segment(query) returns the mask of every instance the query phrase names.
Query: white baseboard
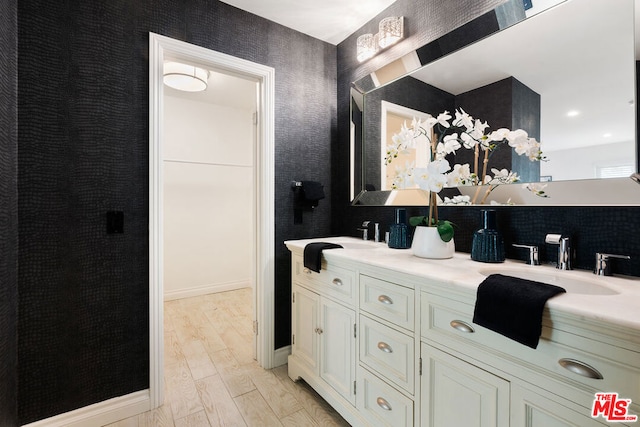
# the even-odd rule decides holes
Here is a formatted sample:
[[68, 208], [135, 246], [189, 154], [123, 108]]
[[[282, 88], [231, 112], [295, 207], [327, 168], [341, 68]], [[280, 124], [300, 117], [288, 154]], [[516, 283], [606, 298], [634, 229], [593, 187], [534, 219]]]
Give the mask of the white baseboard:
[[151, 409], [149, 390], [144, 390], [126, 395], [114, 398], [39, 421], [24, 425], [21, 427], [100, 427], [147, 411]]
[[291, 345], [284, 347], [275, 350], [274, 355], [274, 367], [282, 366], [283, 365], [288, 363], [288, 357], [291, 353]]
[[234, 290], [251, 287], [251, 282], [247, 280], [243, 281], [221, 283], [211, 284], [172, 291], [165, 291], [164, 296], [164, 301], [186, 298], [203, 295]]

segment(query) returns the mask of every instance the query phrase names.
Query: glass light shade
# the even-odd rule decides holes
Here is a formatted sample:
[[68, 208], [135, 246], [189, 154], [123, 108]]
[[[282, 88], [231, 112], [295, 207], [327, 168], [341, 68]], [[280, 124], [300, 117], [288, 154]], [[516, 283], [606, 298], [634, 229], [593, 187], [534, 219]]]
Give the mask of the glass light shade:
[[377, 50], [377, 35], [369, 34], [365, 34], [357, 37], [357, 60], [360, 62], [364, 61], [372, 57], [376, 54]]
[[176, 62], [167, 62], [164, 64], [163, 77], [164, 84], [175, 89], [184, 91], [193, 92], [204, 91], [207, 87], [207, 83], [209, 72], [202, 68]]
[[397, 42], [403, 38], [403, 17], [387, 17], [380, 21], [379, 26], [379, 31], [378, 35], [380, 47], [383, 49]]

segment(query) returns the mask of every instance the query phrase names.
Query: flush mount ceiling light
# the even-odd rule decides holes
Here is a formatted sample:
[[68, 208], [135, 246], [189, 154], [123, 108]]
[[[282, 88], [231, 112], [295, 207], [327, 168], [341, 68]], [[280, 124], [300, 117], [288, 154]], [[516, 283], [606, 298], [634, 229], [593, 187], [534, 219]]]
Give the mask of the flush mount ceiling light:
[[164, 84], [175, 89], [184, 91], [193, 92], [204, 91], [207, 87], [207, 83], [209, 72], [205, 69], [177, 62], [164, 62], [163, 79]]
[[378, 52], [387, 48], [401, 40], [404, 36], [403, 31], [404, 33], [403, 17], [388, 17], [379, 22], [379, 32], [376, 34], [366, 34], [362, 35], [357, 38], [357, 58], [360, 63], [376, 55]]

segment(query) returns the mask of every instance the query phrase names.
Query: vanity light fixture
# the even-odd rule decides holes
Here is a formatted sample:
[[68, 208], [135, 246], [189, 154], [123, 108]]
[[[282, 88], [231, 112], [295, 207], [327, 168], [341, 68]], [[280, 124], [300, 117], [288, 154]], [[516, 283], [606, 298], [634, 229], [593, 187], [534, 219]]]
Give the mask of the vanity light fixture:
[[374, 56], [380, 51], [389, 47], [401, 40], [404, 36], [404, 28], [403, 17], [387, 17], [380, 21], [379, 26], [379, 32], [376, 34], [366, 34], [362, 35], [357, 38], [357, 61], [362, 62]]
[[163, 81], [166, 85], [175, 89], [190, 92], [197, 92], [206, 90], [208, 83], [209, 72], [202, 68], [177, 62], [165, 62], [163, 72]]

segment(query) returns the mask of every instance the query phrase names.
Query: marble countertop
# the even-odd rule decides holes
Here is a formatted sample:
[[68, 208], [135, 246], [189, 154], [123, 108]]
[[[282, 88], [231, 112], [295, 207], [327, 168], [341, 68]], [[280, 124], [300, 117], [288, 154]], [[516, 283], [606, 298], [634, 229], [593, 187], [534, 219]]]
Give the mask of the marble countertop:
[[[568, 293], [557, 295], [546, 302], [551, 315], [565, 313], [584, 319], [610, 323], [624, 327], [640, 330], [640, 278], [624, 276], [598, 276], [589, 271], [583, 270], [560, 271], [551, 265], [530, 266], [521, 261], [507, 260], [503, 263], [484, 263], [473, 261], [468, 253], [456, 252], [452, 259], [434, 260], [414, 257], [410, 249], [402, 250], [388, 248], [386, 244], [360, 240], [352, 237], [331, 237], [315, 239], [293, 240], [284, 242], [290, 250], [301, 254], [307, 243], [322, 241], [341, 244], [344, 248], [324, 251], [323, 255], [327, 261], [346, 261], [359, 262], [457, 287], [461, 291], [474, 295], [478, 286], [488, 274], [497, 273], [516, 276], [520, 273], [530, 276], [532, 280], [537, 280], [565, 287]], [[592, 290], [596, 292], [606, 292], [606, 294], [589, 294]]]

